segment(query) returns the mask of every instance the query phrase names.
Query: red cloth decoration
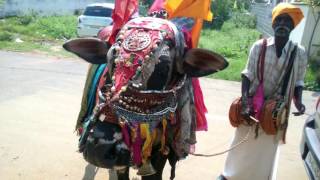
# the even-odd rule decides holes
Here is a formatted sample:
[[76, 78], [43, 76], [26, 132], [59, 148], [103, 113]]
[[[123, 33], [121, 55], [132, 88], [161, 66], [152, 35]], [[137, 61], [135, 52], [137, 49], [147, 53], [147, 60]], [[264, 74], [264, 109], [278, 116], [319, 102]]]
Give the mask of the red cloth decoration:
[[[205, 114], [208, 112], [206, 107], [204, 103], [203, 95], [199, 80], [198, 78], [192, 78], [192, 84], [194, 91], [194, 97], [196, 112], [196, 119], [197, 121], [196, 126], [197, 124], [196, 130], [199, 131], [207, 131], [208, 129], [207, 120]], [[191, 32], [184, 30], [183, 31], [185, 39], [188, 49], [195, 48], [194, 46], [193, 48]]]
[[194, 98], [196, 110], [197, 125], [196, 130], [199, 131], [207, 131], [208, 129], [207, 120], [205, 114], [207, 113], [207, 109], [204, 103], [203, 94], [200, 85], [199, 79], [197, 78], [192, 78], [192, 83], [194, 91]]
[[118, 32], [124, 24], [128, 22], [133, 14], [138, 11], [138, 1], [136, 0], [116, 0], [115, 3], [115, 7], [113, 11], [112, 17], [113, 21], [113, 27], [111, 35], [109, 41], [112, 45], [115, 41], [115, 39]]
[[166, 1], [162, 0], [155, 0], [151, 7], [149, 8], [148, 13], [155, 12], [153, 11], [158, 11], [164, 9], [164, 2]]

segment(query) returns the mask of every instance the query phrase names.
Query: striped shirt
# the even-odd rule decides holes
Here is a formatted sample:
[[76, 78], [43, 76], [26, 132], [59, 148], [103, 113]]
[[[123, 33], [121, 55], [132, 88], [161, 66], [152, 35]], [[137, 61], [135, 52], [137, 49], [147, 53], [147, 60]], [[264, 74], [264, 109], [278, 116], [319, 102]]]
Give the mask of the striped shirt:
[[[276, 51], [274, 37], [267, 38], [267, 45], [265, 58], [264, 71], [264, 92], [266, 98], [273, 97], [277, 94], [281, 92], [281, 88], [282, 80], [284, 76], [288, 63], [291, 53], [294, 48], [295, 43], [289, 40], [283, 49], [280, 59], [276, 55]], [[250, 87], [249, 94], [253, 95], [257, 88], [259, 84], [257, 68], [257, 65], [262, 44], [263, 40], [259, 40], [255, 43], [254, 43], [250, 51], [248, 60], [247, 64], [245, 68], [242, 72], [242, 75], [246, 76], [250, 81]], [[307, 62], [307, 57], [304, 48], [300, 46], [297, 47], [296, 56], [294, 62], [297, 63], [297, 70], [292, 72], [296, 73], [294, 75], [295, 86], [304, 86], [304, 77], [306, 72]]]

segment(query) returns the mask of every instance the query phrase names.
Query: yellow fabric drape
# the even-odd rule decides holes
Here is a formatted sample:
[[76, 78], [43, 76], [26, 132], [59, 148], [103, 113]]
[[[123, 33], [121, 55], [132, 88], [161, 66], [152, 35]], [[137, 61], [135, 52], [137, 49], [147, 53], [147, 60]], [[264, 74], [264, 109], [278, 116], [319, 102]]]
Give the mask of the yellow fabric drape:
[[171, 19], [177, 17], [187, 17], [194, 18], [195, 22], [195, 24], [193, 28], [191, 33], [192, 39], [192, 44], [193, 48], [197, 47], [203, 23], [203, 20], [212, 21], [213, 15], [210, 9], [211, 1], [212, 0], [167, 0], [164, 4], [164, 6], [167, 11], [169, 16], [168, 18]]
[[155, 129], [151, 134], [150, 129], [150, 127], [148, 123], [144, 123], [140, 124], [140, 131], [141, 137], [144, 141], [144, 143], [142, 149], [142, 163], [146, 163], [147, 162], [149, 157], [151, 156], [152, 148], [153, 143], [156, 138], [157, 134], [157, 132]]
[[167, 121], [164, 117], [163, 119], [162, 122], [162, 128], [161, 143], [161, 147], [160, 151], [163, 152], [165, 148], [166, 135], [165, 137], [166, 134], [167, 122]]

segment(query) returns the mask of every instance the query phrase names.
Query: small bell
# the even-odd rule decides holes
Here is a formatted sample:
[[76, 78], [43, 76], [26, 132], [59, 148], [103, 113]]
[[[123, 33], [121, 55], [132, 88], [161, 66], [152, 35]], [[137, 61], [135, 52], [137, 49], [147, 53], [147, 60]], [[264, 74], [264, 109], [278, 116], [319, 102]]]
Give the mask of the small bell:
[[118, 38], [120, 40], [124, 39], [124, 35], [122, 34], [120, 34]]
[[150, 162], [150, 161], [145, 162], [147, 163], [143, 163], [143, 164], [138, 170], [137, 175], [144, 176], [148, 176], [152, 175], [156, 173], [156, 170], [155, 170]]
[[157, 49], [158, 47], [157, 43], [156, 45], [155, 43], [153, 46], [153, 49]]
[[119, 33], [119, 34], [124, 35], [125, 31], [123, 30], [122, 29]]
[[120, 51], [120, 46], [116, 46], [115, 49], [116, 51]]
[[122, 86], [121, 89], [122, 93], [123, 92], [127, 90], [127, 86]]
[[115, 86], [112, 86], [111, 91], [111, 92], [115, 92], [116, 90]]
[[165, 155], [168, 155], [170, 152], [170, 150], [168, 146], [165, 146], [162, 152], [164, 156]]
[[126, 61], [126, 66], [132, 66], [132, 63], [130, 61]]

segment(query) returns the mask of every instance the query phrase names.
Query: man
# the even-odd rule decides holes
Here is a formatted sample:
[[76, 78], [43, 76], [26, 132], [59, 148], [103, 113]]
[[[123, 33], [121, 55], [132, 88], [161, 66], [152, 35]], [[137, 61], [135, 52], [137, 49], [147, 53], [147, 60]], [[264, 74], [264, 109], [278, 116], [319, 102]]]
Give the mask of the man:
[[[276, 135], [267, 135], [260, 126], [255, 133], [251, 133], [247, 142], [229, 152], [227, 157], [223, 174], [218, 179], [239, 180], [267, 180], [275, 178], [277, 163], [278, 146], [281, 139], [284, 140], [285, 131], [286, 127], [278, 131]], [[272, 27], [274, 31], [274, 36], [267, 39], [264, 67], [263, 84], [264, 96], [265, 98], [278, 96], [281, 91], [282, 83], [281, 83], [288, 65], [289, 58], [294, 48], [295, 44], [288, 39], [291, 32], [299, 23], [303, 18], [303, 14], [299, 8], [287, 3], [280, 3], [273, 9], [272, 16]], [[246, 68], [242, 72], [242, 110], [241, 114], [248, 119], [254, 115], [252, 106], [249, 98], [255, 95], [259, 83], [257, 65], [258, 65], [260, 52], [264, 40], [258, 40], [251, 48]], [[302, 115], [305, 111], [305, 107], [301, 101], [307, 62], [307, 58], [302, 47], [297, 47], [296, 51], [296, 55], [293, 62], [296, 69], [293, 74], [288, 83], [288, 88], [291, 89], [293, 96], [287, 91], [284, 96], [289, 105], [292, 99], [298, 111], [294, 115]], [[236, 130], [232, 145], [235, 145], [245, 137], [251, 127], [247, 125], [240, 125]]]

